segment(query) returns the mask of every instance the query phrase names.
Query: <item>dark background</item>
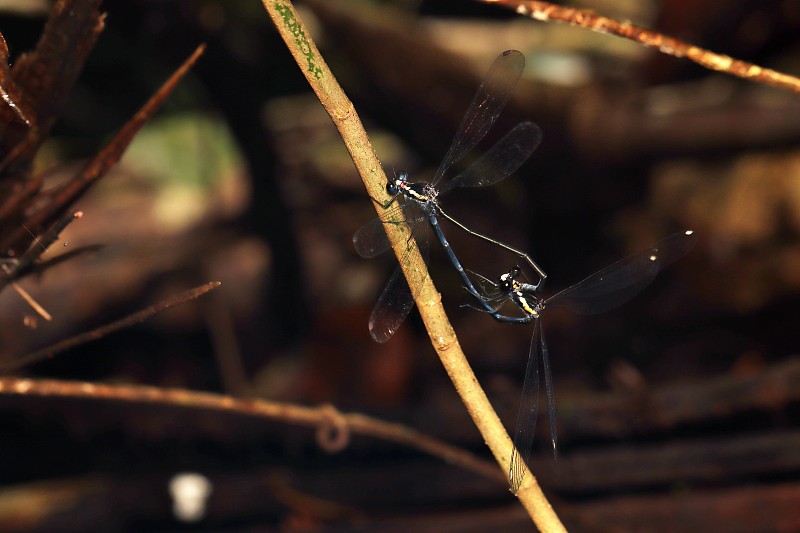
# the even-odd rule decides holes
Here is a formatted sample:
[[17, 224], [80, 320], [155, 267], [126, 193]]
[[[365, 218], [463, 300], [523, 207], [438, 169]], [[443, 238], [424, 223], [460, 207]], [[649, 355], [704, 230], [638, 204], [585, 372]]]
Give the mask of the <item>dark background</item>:
[[[548, 295], [678, 230], [693, 229], [700, 235], [697, 246], [631, 302], [611, 313], [585, 318], [554, 311], [544, 319], [554, 375], [562, 455], [556, 463], [549, 455], [547, 423], [540, 418], [532, 466], [556, 510], [575, 531], [689, 531], [715, 524], [720, 531], [800, 531], [800, 523], [783, 512], [800, 503], [797, 393], [764, 379], [776, 375], [796, 385], [800, 274], [800, 103], [791, 93], [718, 74], [620, 39], [562, 25], [537, 23], [498, 8], [463, 2], [314, 2], [298, 5], [302, 19], [364, 122], [387, 174], [404, 168], [421, 177], [432, 175], [485, 71], [500, 51], [515, 47], [529, 62], [512, 101], [481, 147], [486, 148], [520, 120], [535, 120], [545, 133], [541, 147], [514, 176], [491, 188], [452, 192], [442, 202], [464, 224], [529, 251], [549, 274]], [[0, 348], [6, 361], [100, 325], [205, 281], [220, 280], [223, 287], [196, 301], [17, 373], [26, 376], [191, 388], [312, 405], [324, 402], [402, 423], [489, 457], [428, 342], [415, 310], [391, 342], [378, 346], [368, 337], [367, 318], [395, 259], [363, 260], [354, 253], [350, 236], [375, 213], [340, 139], [258, 2], [105, 1], [106, 27], [36, 165], [54, 185], [97, 151], [201, 41], [207, 51], [113, 171], [76, 206], [86, 214], [61, 236], [71, 246], [103, 244], [104, 248], [22, 282], [55, 320], [22, 327], [28, 308], [10, 288], [0, 296]], [[506, 487], [395, 444], [357, 437], [336, 456], [318, 450], [310, 429], [194, 410], [58, 399], [1, 398], [0, 531], [63, 531], [106, 530], [294, 531], [417, 530], [446, 531], [527, 530], [532, 527]], [[791, 73], [800, 72], [800, 11], [789, 2], [667, 0], [635, 3], [600, 2], [584, 6], [747, 61]], [[455, 273], [434, 247], [430, 270], [466, 354], [509, 431], [513, 426], [532, 327], [503, 326], [472, 309]], [[181, 525], [172, 516], [166, 482], [179, 471], [202, 471], [215, 485], [206, 520]], [[35, 46], [48, 10], [37, 2], [17, 2], [24, 13], [10, 9], [0, 14], [0, 29], [14, 58]], [[454, 248], [465, 266], [491, 278], [508, 269], [516, 260], [445, 226]]]

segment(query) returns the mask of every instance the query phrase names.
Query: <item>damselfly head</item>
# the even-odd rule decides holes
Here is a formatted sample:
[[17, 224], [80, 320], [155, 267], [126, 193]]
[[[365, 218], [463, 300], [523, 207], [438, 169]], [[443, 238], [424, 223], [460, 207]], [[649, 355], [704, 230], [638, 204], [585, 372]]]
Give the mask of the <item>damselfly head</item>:
[[516, 266], [512, 268], [506, 273], [502, 274], [499, 278], [501, 282], [505, 282], [509, 283], [515, 281], [521, 274], [520, 268]]
[[499, 287], [505, 291], [515, 290], [518, 284], [516, 280], [520, 275], [520, 269], [515, 266], [506, 273], [500, 275], [498, 279], [498, 283]]
[[408, 173], [405, 171], [398, 171], [393, 179], [388, 180], [386, 188], [388, 195], [394, 196], [398, 194], [400, 190], [406, 187], [408, 180]]

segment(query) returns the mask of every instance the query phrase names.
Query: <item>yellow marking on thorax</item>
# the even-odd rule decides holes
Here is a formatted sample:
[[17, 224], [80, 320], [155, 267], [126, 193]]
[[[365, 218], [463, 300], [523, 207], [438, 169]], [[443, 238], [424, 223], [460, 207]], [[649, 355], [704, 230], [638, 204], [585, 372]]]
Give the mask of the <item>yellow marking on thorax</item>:
[[517, 290], [515, 294], [521, 308], [527, 313], [535, 317], [538, 317], [538, 312], [529, 304], [527, 299], [523, 294], [523, 293]]

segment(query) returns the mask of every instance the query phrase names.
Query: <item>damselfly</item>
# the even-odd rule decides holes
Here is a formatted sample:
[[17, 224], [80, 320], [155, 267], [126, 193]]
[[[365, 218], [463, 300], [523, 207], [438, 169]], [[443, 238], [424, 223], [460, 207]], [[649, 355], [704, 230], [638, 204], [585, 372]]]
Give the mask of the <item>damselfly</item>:
[[[427, 261], [428, 244], [427, 225], [431, 225], [437, 238], [468, 289], [480, 301], [480, 296], [450, 247], [438, 223], [440, 216], [472, 235], [515, 254], [527, 262], [540, 277], [539, 286], [546, 275], [527, 253], [467, 228], [444, 211], [438, 201], [438, 195], [457, 187], [483, 187], [499, 182], [519, 168], [537, 147], [541, 139], [541, 130], [533, 122], [522, 122], [516, 126], [465, 171], [455, 176], [444, 179], [451, 167], [473, 149], [487, 133], [508, 101], [524, 67], [524, 55], [518, 51], [510, 50], [500, 54], [493, 63], [467, 110], [448, 151], [430, 182], [409, 182], [408, 173], [402, 171], [388, 181], [386, 188], [392, 199], [385, 207], [399, 210], [403, 220], [408, 224], [423, 257]], [[399, 266], [394, 272], [374, 307], [369, 322], [370, 333], [376, 342], [385, 342], [392, 336], [413, 307], [413, 297]], [[382, 221], [376, 218], [355, 232], [353, 239], [356, 250], [361, 256], [370, 258], [386, 251], [390, 246]]]
[[[552, 376], [547, 345], [545, 340], [541, 317], [545, 309], [559, 307], [578, 314], [589, 315], [608, 311], [628, 301], [654, 280], [660, 270], [685, 255], [696, 242], [696, 236], [691, 230], [671, 235], [649, 249], [618, 261], [548, 298], [541, 298], [539, 284], [531, 284], [518, 280], [522, 275], [519, 268], [515, 267], [500, 276], [496, 282], [476, 274], [480, 280], [483, 290], [481, 306], [493, 308], [493, 317], [501, 322], [514, 323], [535, 323], [526, 367], [509, 472], [509, 479], [512, 491], [516, 493], [523, 480], [534, 436], [538, 411], [539, 385], [539, 373], [538, 354], [541, 349], [542, 364], [553, 452], [557, 454], [557, 437]], [[502, 306], [510, 300], [522, 311], [522, 316], [507, 316], [500, 313]]]

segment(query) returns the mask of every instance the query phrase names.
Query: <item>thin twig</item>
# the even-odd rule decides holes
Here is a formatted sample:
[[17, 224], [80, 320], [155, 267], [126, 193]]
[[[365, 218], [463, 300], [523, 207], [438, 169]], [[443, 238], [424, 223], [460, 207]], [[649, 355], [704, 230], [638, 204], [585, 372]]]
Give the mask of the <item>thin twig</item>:
[[20, 275], [23, 277], [29, 274], [40, 274], [60, 264], [82, 255], [96, 252], [105, 248], [105, 244], [90, 244], [92, 245], [78, 246], [56, 256], [47, 259], [43, 259], [33, 264], [27, 272]]
[[50, 229], [39, 237], [32, 234], [33, 240], [27, 249], [14, 264], [13, 268], [6, 274], [10, 279], [14, 279], [27, 272], [36, 260], [58, 239], [60, 235], [69, 224], [83, 216], [83, 211], [75, 211], [62, 217], [54, 223]]
[[52, 321], [52, 315], [44, 309], [44, 307], [40, 304], [24, 289], [13, 279], [16, 271], [16, 265], [13, 261], [0, 263], [0, 269], [3, 275], [0, 275], [0, 291], [9, 284], [31, 308], [44, 319], [48, 321]]
[[[59, 255], [50, 259], [38, 261], [22, 272], [15, 263], [15, 258], [5, 259], [0, 265], [0, 269], [3, 273], [0, 277], [0, 291], [4, 290], [7, 284], [16, 285], [16, 281], [20, 280], [31, 274], [40, 274], [62, 263], [80, 255], [96, 251], [101, 249], [105, 246], [100, 244], [96, 244], [76, 248], [68, 252]], [[32, 306], [43, 318], [49, 321], [51, 319], [50, 315], [45, 312], [46, 316], [39, 311], [36, 307]], [[18, 285], [15, 288], [19, 293]], [[19, 294], [24, 298], [26, 296]]]
[[12, 287], [33, 310], [43, 318], [48, 321], [52, 321], [52, 317], [49, 312], [46, 311], [42, 305], [37, 302], [34, 298], [17, 283], [14, 280], [9, 283]]
[[36, 127], [28, 131], [37, 138], [31, 145], [32, 150], [25, 153], [23, 162], [26, 166], [33, 157], [36, 149], [47, 136], [60, 115], [69, 94], [85, 65], [86, 60], [105, 26], [105, 14], [100, 13], [101, 0], [56, 0], [49, 11], [48, 17], [35, 48], [18, 56], [11, 71], [14, 83], [24, 97], [23, 103], [31, 110], [27, 117], [32, 119]]
[[660, 52], [677, 57], [685, 57], [706, 68], [761, 83], [800, 93], [800, 78], [769, 69], [744, 61], [738, 60], [726, 55], [719, 54], [639, 26], [634, 25], [626, 21], [619, 21], [598, 15], [592, 11], [561, 6], [542, 1], [524, 0], [479, 0], [485, 3], [494, 3], [515, 11], [519, 14], [540, 21], [556, 21], [586, 28], [597, 32], [619, 36], [649, 47], [657, 48]]
[[9, 50], [4, 37], [0, 32], [0, 97], [4, 102], [12, 111], [20, 121], [30, 128], [33, 124], [20, 106], [9, 93], [4, 86], [10, 80], [9, 57]]
[[[111, 167], [117, 163], [136, 134], [159, 108], [205, 50], [205, 45], [201, 44], [122, 128], [106, 146], [86, 164], [80, 172], [60, 188], [47, 205], [35, 213], [26, 222], [26, 226], [36, 229], [46, 224], [82, 195], [88, 188], [107, 173]], [[25, 236], [24, 230], [17, 230], [7, 242], [13, 244]]]
[[[38, 142], [36, 137], [37, 131], [36, 126], [33, 126], [25, 137], [14, 145], [14, 146], [5, 156], [0, 162], [0, 172], [4, 172], [9, 165]], [[4, 202], [3, 206], [9, 205], [9, 200], [28, 197], [30, 189], [34, 187], [38, 188], [41, 182], [35, 177], [25, 181], [26, 182], [22, 189], [15, 194], [10, 195]], [[0, 207], [0, 210], [4, 215], [8, 208], [5, 207]], [[15, 207], [18, 204], [10, 204]]]
[[493, 463], [481, 459], [468, 452], [400, 424], [390, 423], [357, 413], [342, 413], [331, 406], [307, 407], [258, 399], [247, 399], [191, 390], [137, 385], [121, 385], [42, 379], [29, 379], [13, 377], [0, 377], [0, 395], [35, 397], [79, 398], [153, 404], [192, 409], [204, 409], [255, 417], [322, 429], [329, 427], [333, 423], [345, 431], [406, 445], [500, 483], [505, 483], [505, 478]]
[[[385, 222], [384, 226], [398, 260], [406, 255], [411, 260], [401, 265], [433, 346], [472, 418], [503, 472], [508, 472], [512, 447], [512, 442], [479, 384], [462, 351], [457, 338], [441, 304], [441, 297], [432, 282], [416, 246], [407, 254], [408, 243], [412, 242], [407, 225], [387, 217], [387, 210], [375, 205], [378, 215]], [[289, 0], [261, 0], [298, 65], [339, 131], [371, 198], [386, 203], [389, 199], [385, 189], [386, 177], [352, 103], [346, 96], [324, 61]], [[527, 475], [524, 488], [516, 494], [539, 529], [544, 532], [566, 531], [532, 475]]]
[[119, 320], [59, 342], [49, 347], [31, 353], [4, 364], [0, 365], [0, 372], [7, 372], [15, 370], [30, 364], [51, 358], [58, 354], [76, 346], [99, 339], [115, 331], [140, 323], [158, 313], [180, 304], [194, 299], [220, 286], [220, 282], [214, 281], [189, 290]]
[[[27, 176], [16, 187], [5, 193], [0, 201], [0, 220], [11, 218], [17, 213], [21, 211], [21, 207], [29, 200], [35, 196], [41, 189], [43, 178], [41, 174], [36, 174], [31, 176]], [[7, 167], [17, 160], [20, 155], [29, 150], [32, 146], [36, 144], [37, 127], [33, 126], [29, 132], [8, 151], [0, 162], [0, 173], [5, 173]]]

